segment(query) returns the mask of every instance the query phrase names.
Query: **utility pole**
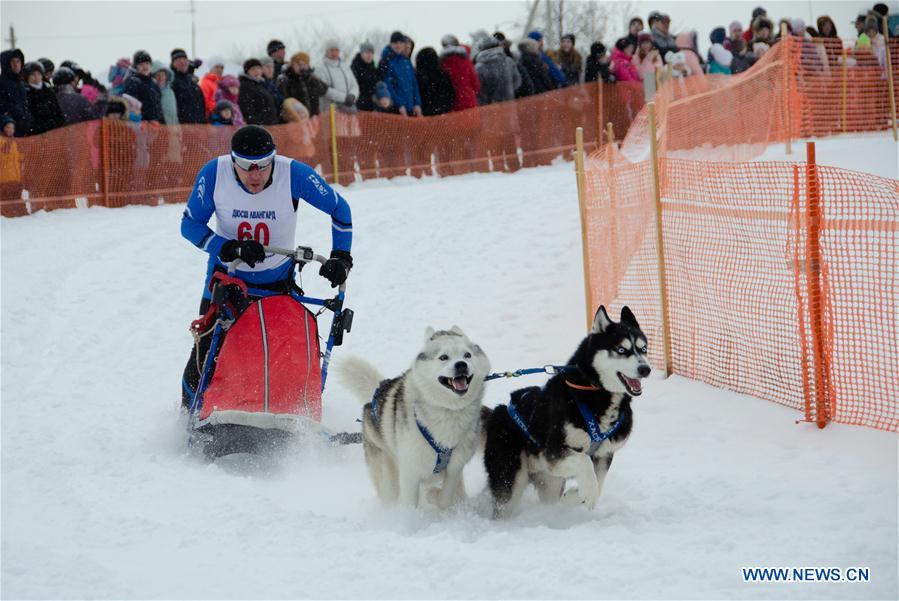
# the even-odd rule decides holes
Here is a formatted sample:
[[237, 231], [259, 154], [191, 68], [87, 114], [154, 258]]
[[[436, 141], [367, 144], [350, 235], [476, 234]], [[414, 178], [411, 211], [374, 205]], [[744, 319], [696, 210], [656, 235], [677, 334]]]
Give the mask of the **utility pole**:
[[9, 30], [9, 37], [7, 38], [10, 42], [10, 49], [15, 49], [16, 47], [16, 38], [13, 25], [10, 25]]
[[187, 10], [177, 10], [174, 12], [183, 13], [190, 13], [191, 17], [191, 59], [196, 58], [196, 37], [195, 16], [196, 12], [194, 0], [189, 0], [190, 8]]
[[523, 37], [527, 35], [531, 29], [539, 3], [539, 0], [533, 0], [530, 10], [527, 22], [526, 22], [522, 36]]

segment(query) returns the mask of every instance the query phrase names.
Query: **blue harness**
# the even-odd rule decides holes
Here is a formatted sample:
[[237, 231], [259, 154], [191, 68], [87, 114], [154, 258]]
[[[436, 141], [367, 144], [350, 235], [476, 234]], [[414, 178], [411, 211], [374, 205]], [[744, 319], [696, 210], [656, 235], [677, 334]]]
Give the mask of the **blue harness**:
[[575, 400], [576, 404], [586, 424], [591, 443], [588, 454], [593, 455], [598, 449], [602, 442], [610, 438], [617, 431], [620, 426], [623, 416], [619, 410], [619, 418], [613, 423], [610, 429], [605, 432], [600, 431], [600, 427], [593, 414], [582, 402]]
[[[618, 418], [607, 431], [602, 432], [594, 414], [580, 401], [575, 400], [576, 404], [582, 416], [587, 427], [587, 431], [591, 440], [591, 444], [588, 451], [589, 456], [595, 454], [602, 443], [616, 433], [621, 424], [623, 416], [620, 412]], [[510, 402], [507, 407], [507, 411], [510, 417], [530, 442], [538, 448], [542, 446], [529, 431], [526, 421], [522, 417], [515, 408], [513, 402]]]
[[[421, 434], [437, 454], [437, 459], [432, 473], [437, 474], [442, 473], [446, 468], [451, 458], [454, 449], [441, 446], [433, 437], [426, 427], [419, 421], [416, 414], [416, 424]], [[371, 412], [373, 421], [377, 424], [379, 421], [379, 397], [383, 386], [379, 386], [374, 393], [371, 403]]]

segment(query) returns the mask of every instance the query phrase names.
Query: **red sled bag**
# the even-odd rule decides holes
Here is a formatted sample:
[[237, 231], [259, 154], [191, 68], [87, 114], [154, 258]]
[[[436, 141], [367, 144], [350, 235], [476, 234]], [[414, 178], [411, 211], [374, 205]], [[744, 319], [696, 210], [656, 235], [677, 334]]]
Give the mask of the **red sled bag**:
[[264, 298], [250, 304], [228, 331], [218, 356], [211, 382], [203, 395], [203, 401], [198, 427], [225, 425], [234, 425], [295, 432], [301, 417], [321, 421], [322, 379], [317, 324], [315, 317], [309, 309], [287, 295], [277, 295]]

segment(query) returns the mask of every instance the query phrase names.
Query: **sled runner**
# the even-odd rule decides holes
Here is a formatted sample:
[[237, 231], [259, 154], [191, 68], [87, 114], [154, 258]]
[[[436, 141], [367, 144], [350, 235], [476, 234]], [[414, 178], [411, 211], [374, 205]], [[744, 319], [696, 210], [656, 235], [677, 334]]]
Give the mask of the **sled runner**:
[[[233, 275], [241, 260], [230, 263], [228, 274], [215, 273], [210, 281], [212, 301], [209, 311], [190, 326], [199, 348], [209, 348], [204, 355], [197, 354], [202, 363], [199, 382], [189, 407], [189, 446], [202, 445], [206, 456], [213, 458], [233, 453], [254, 453], [278, 447], [305, 425], [320, 422], [322, 393], [325, 387], [332, 348], [342, 344], [343, 334], [351, 330], [353, 311], [343, 308], [346, 283], [342, 284], [334, 297], [326, 299], [307, 297], [295, 283], [296, 276], [307, 262], [325, 263], [327, 258], [314, 253], [311, 248], [300, 246], [293, 250], [265, 247], [266, 254], [283, 254], [293, 259], [292, 285], [289, 290], [277, 291], [252, 288]], [[317, 321], [309, 305], [334, 313], [324, 353], [320, 349]]]

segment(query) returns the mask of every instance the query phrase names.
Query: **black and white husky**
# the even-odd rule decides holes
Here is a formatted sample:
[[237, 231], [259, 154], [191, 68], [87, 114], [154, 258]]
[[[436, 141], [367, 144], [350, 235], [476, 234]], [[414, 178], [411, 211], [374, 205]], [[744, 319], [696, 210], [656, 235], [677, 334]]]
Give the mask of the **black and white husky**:
[[[601, 305], [595, 315], [590, 334], [583, 340], [563, 372], [552, 377], [543, 388], [536, 387], [521, 389], [512, 393], [509, 405], [498, 405], [492, 412], [484, 410], [485, 446], [484, 460], [494, 504], [494, 517], [500, 517], [515, 507], [529, 482], [534, 484], [542, 502], [570, 501], [584, 503], [590, 510], [595, 507], [615, 452], [624, 445], [632, 430], [631, 400], [642, 393], [641, 380], [649, 375], [651, 368], [647, 359], [647, 340], [629, 307], [622, 308], [619, 324], [612, 321]], [[565, 492], [566, 480], [576, 479], [577, 488]]]
[[473, 342], [455, 325], [451, 330], [434, 331], [431, 327], [426, 330], [424, 347], [408, 370], [398, 377], [386, 380], [366, 361], [356, 358], [345, 359], [340, 365], [343, 382], [364, 401], [362, 434], [365, 456], [372, 481], [381, 500], [389, 503], [398, 502], [418, 506], [421, 485], [439, 484], [439, 489], [428, 490], [428, 500], [443, 508], [466, 498], [461, 471], [477, 450], [480, 440], [480, 415], [485, 378], [490, 369], [489, 361], [479, 346]]

